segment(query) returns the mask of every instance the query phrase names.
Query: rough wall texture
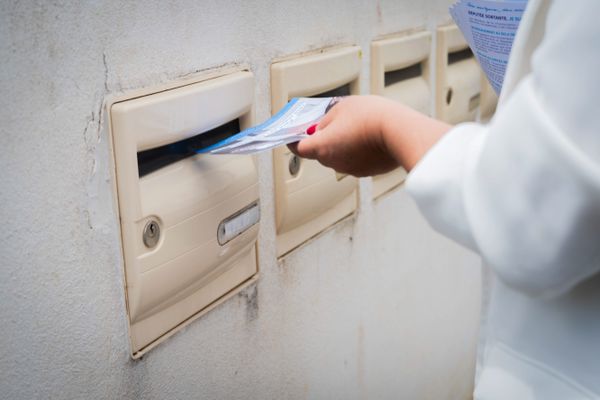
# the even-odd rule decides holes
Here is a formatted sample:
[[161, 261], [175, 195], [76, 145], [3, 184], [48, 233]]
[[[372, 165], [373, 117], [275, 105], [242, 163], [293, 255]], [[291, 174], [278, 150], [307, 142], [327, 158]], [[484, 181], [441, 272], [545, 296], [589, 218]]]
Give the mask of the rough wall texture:
[[[272, 169], [270, 154], [260, 155], [259, 167], [263, 213], [260, 240], [261, 278], [257, 284], [201, 318], [138, 361], [129, 358], [118, 226], [110, 177], [111, 159], [102, 105], [106, 96], [168, 81], [223, 64], [239, 63], [250, 67], [256, 77], [257, 119], [269, 116], [269, 64], [272, 59], [325, 46], [348, 43], [361, 45], [365, 54], [363, 74], [369, 75], [369, 41], [379, 35], [420, 27], [431, 29], [447, 20], [448, 1], [383, 0], [379, 1], [201, 1], [91, 2], [3, 2], [0, 6], [0, 127], [2, 142], [0, 165], [0, 216], [6, 227], [0, 233], [0, 398], [115, 399], [336, 399], [455, 399], [468, 397], [471, 386], [477, 326], [480, 273], [477, 258], [432, 232], [402, 189], [374, 203], [370, 199], [371, 181], [362, 179], [360, 211], [278, 263], [275, 258]], [[362, 79], [363, 92], [368, 93], [368, 79]]]

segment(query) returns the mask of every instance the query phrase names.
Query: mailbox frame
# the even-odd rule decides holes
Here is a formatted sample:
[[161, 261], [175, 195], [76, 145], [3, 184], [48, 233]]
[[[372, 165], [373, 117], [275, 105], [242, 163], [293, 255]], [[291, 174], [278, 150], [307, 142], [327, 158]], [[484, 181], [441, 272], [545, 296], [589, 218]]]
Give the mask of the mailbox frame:
[[[132, 160], [138, 151], [157, 145], [156, 139], [153, 144], [140, 144], [143, 138], [131, 138], [133, 132], [125, 131], [126, 123], [116, 120], [127, 121], [126, 116], [114, 114], [115, 106], [155, 96], [174, 96], [175, 100], [183, 92], [208, 90], [219, 91], [219, 87], [234, 89], [232, 84], [247, 91], [235, 104], [236, 110], [224, 112], [221, 117], [213, 116], [215, 120], [207, 123], [215, 125], [220, 117], [225, 122], [229, 119], [238, 118], [241, 129], [251, 126], [254, 118], [254, 77], [249, 71], [236, 68], [225, 68], [192, 76], [187, 79], [147, 89], [141, 89], [110, 99], [106, 104], [112, 162], [112, 173], [115, 204], [120, 223], [123, 264], [123, 275], [129, 330], [131, 357], [137, 359], [201, 316], [257, 281], [259, 271], [256, 240], [260, 221], [252, 225], [237, 238], [219, 248], [220, 253], [214, 256], [225, 263], [207, 271], [200, 281], [180, 282], [182, 289], [155, 307], [140, 308], [140, 298], [143, 294], [143, 275], [192, 252], [188, 251], [178, 256], [171, 251], [164, 253], [165, 262], [151, 268], [142, 265], [148, 258], [157, 256], [165, 239], [161, 238], [156, 248], [139, 250], [144, 246], [138, 231], [140, 226], [147, 218], [136, 221], [151, 206], [143, 206], [141, 186], [150, 184], [137, 174], [137, 160]], [[244, 192], [222, 208], [194, 214], [202, 222], [206, 215], [225, 219], [236, 214], [220, 215], [234, 206], [234, 201], [259, 202], [258, 181], [255, 159], [251, 156], [225, 156], [222, 160], [204, 158], [195, 165], [196, 159], [207, 155], [196, 155], [165, 168], [175, 169], [206, 168], [201, 174], [212, 172], [214, 182], [216, 175], [229, 168], [243, 167], [244, 171], [229, 179], [243, 179]], [[151, 133], [174, 130], [181, 139], [193, 134], [185, 129], [196, 127], [198, 117], [184, 113]], [[162, 171], [150, 173], [150, 178], [159, 179]], [[175, 225], [189, 227], [188, 219]], [[164, 284], [173, 284], [172, 288], [180, 287], [167, 278]], [[213, 239], [217, 242], [217, 227], [215, 226]], [[185, 202], [184, 198], [175, 200], [174, 204]], [[153, 217], [160, 226], [162, 219]], [[211, 197], [216, 192], [207, 189]], [[211, 243], [206, 248], [216, 248]], [[213, 232], [207, 232], [208, 236], [212, 237]]]
[[474, 56], [464, 59], [453, 64], [449, 64], [449, 55], [469, 50], [469, 46], [459, 29], [456, 25], [441, 26], [437, 30], [436, 57], [436, 105], [435, 109], [436, 117], [449, 123], [456, 123], [476, 120], [481, 100], [481, 70]]
[[[355, 211], [358, 205], [358, 178], [337, 174], [334, 170], [320, 165], [317, 161], [302, 159], [297, 174], [291, 175], [289, 167], [295, 157], [286, 147], [274, 149], [273, 154], [277, 241], [277, 256], [282, 257]], [[362, 65], [362, 52], [359, 46], [346, 46], [323, 49], [310, 53], [286, 57], [285, 59], [275, 60], [271, 66], [271, 98], [273, 115], [292, 98], [315, 96], [349, 84], [350, 94], [360, 94], [360, 84]]]

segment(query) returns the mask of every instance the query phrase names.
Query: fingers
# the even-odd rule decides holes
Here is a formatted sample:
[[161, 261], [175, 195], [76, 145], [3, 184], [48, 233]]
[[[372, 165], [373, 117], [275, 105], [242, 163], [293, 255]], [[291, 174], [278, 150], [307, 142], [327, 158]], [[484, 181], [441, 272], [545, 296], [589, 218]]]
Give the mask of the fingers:
[[316, 127], [316, 128], [309, 138], [304, 139], [299, 142], [288, 144], [288, 148], [295, 154], [303, 158], [320, 160], [323, 150], [323, 146], [327, 146], [324, 140], [323, 141], [324, 131], [332, 122], [334, 122], [342, 107], [340, 105], [347, 99], [342, 99], [336, 106], [331, 108], [323, 117]]
[[340, 108], [340, 104], [344, 102], [347, 98], [343, 98], [336, 103], [335, 106], [328, 110], [321, 120], [318, 125], [318, 129], [323, 129], [329, 125], [335, 118], [338, 113]]
[[[317, 152], [320, 140], [319, 140], [314, 136], [312, 136], [295, 143], [288, 144], [288, 148], [295, 154], [303, 158], [314, 159], [318, 158]], [[322, 129], [319, 122], [319, 125], [313, 125], [306, 130], [309, 135], [319, 134]]]
[[335, 114], [333, 110], [329, 110], [331, 111], [324, 115], [317, 126], [317, 130], [322, 129], [323, 129], [327, 126], [334, 120], [335, 116]]
[[309, 137], [299, 142], [295, 143], [294, 149], [290, 148], [295, 154], [303, 158], [312, 159], [317, 159], [318, 155], [318, 144], [319, 140], [315, 137]]

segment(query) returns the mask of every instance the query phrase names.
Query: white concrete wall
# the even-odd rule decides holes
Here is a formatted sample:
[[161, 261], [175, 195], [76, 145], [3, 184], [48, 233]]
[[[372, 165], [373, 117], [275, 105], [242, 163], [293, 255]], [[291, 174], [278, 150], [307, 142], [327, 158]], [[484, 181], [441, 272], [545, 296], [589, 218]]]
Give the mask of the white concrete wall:
[[[43, 1], [3, 2], [0, 6], [0, 94], [0, 216], [5, 228], [0, 230], [0, 398], [13, 399], [366, 399], [467, 399], [471, 388], [479, 306], [480, 274], [477, 258], [432, 232], [402, 189], [374, 203], [370, 199], [370, 180], [362, 180], [360, 211], [278, 263], [275, 258], [272, 168], [270, 154], [261, 155], [259, 164], [263, 217], [260, 238], [260, 280], [256, 285], [204, 316], [136, 362], [129, 357], [118, 226], [113, 200], [107, 130], [102, 118], [104, 97], [172, 80], [223, 64], [241, 63], [249, 66], [257, 78], [257, 116], [260, 121], [269, 115], [269, 62], [274, 58], [334, 44], [360, 44], [364, 52], [364, 74], [369, 75], [369, 41], [378, 35], [447, 22], [449, 0], [429, 1], [395, 0], [369, 1], [151, 1], [137, 2], [102, 1], [65, 4]], [[368, 79], [363, 79], [363, 92], [368, 92]]]

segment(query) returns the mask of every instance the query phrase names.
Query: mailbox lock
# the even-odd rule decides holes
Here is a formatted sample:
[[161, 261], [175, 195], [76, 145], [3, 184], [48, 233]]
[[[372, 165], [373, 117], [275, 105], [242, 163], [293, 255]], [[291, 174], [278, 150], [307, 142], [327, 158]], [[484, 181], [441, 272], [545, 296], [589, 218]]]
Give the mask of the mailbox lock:
[[149, 220], [146, 224], [143, 231], [143, 241], [146, 247], [151, 248], [155, 247], [159, 240], [160, 236], [160, 228], [158, 222], [154, 220]]
[[294, 155], [290, 158], [289, 165], [289, 171], [292, 176], [296, 176], [298, 174], [300, 167], [301, 161], [299, 157], [295, 155]]

